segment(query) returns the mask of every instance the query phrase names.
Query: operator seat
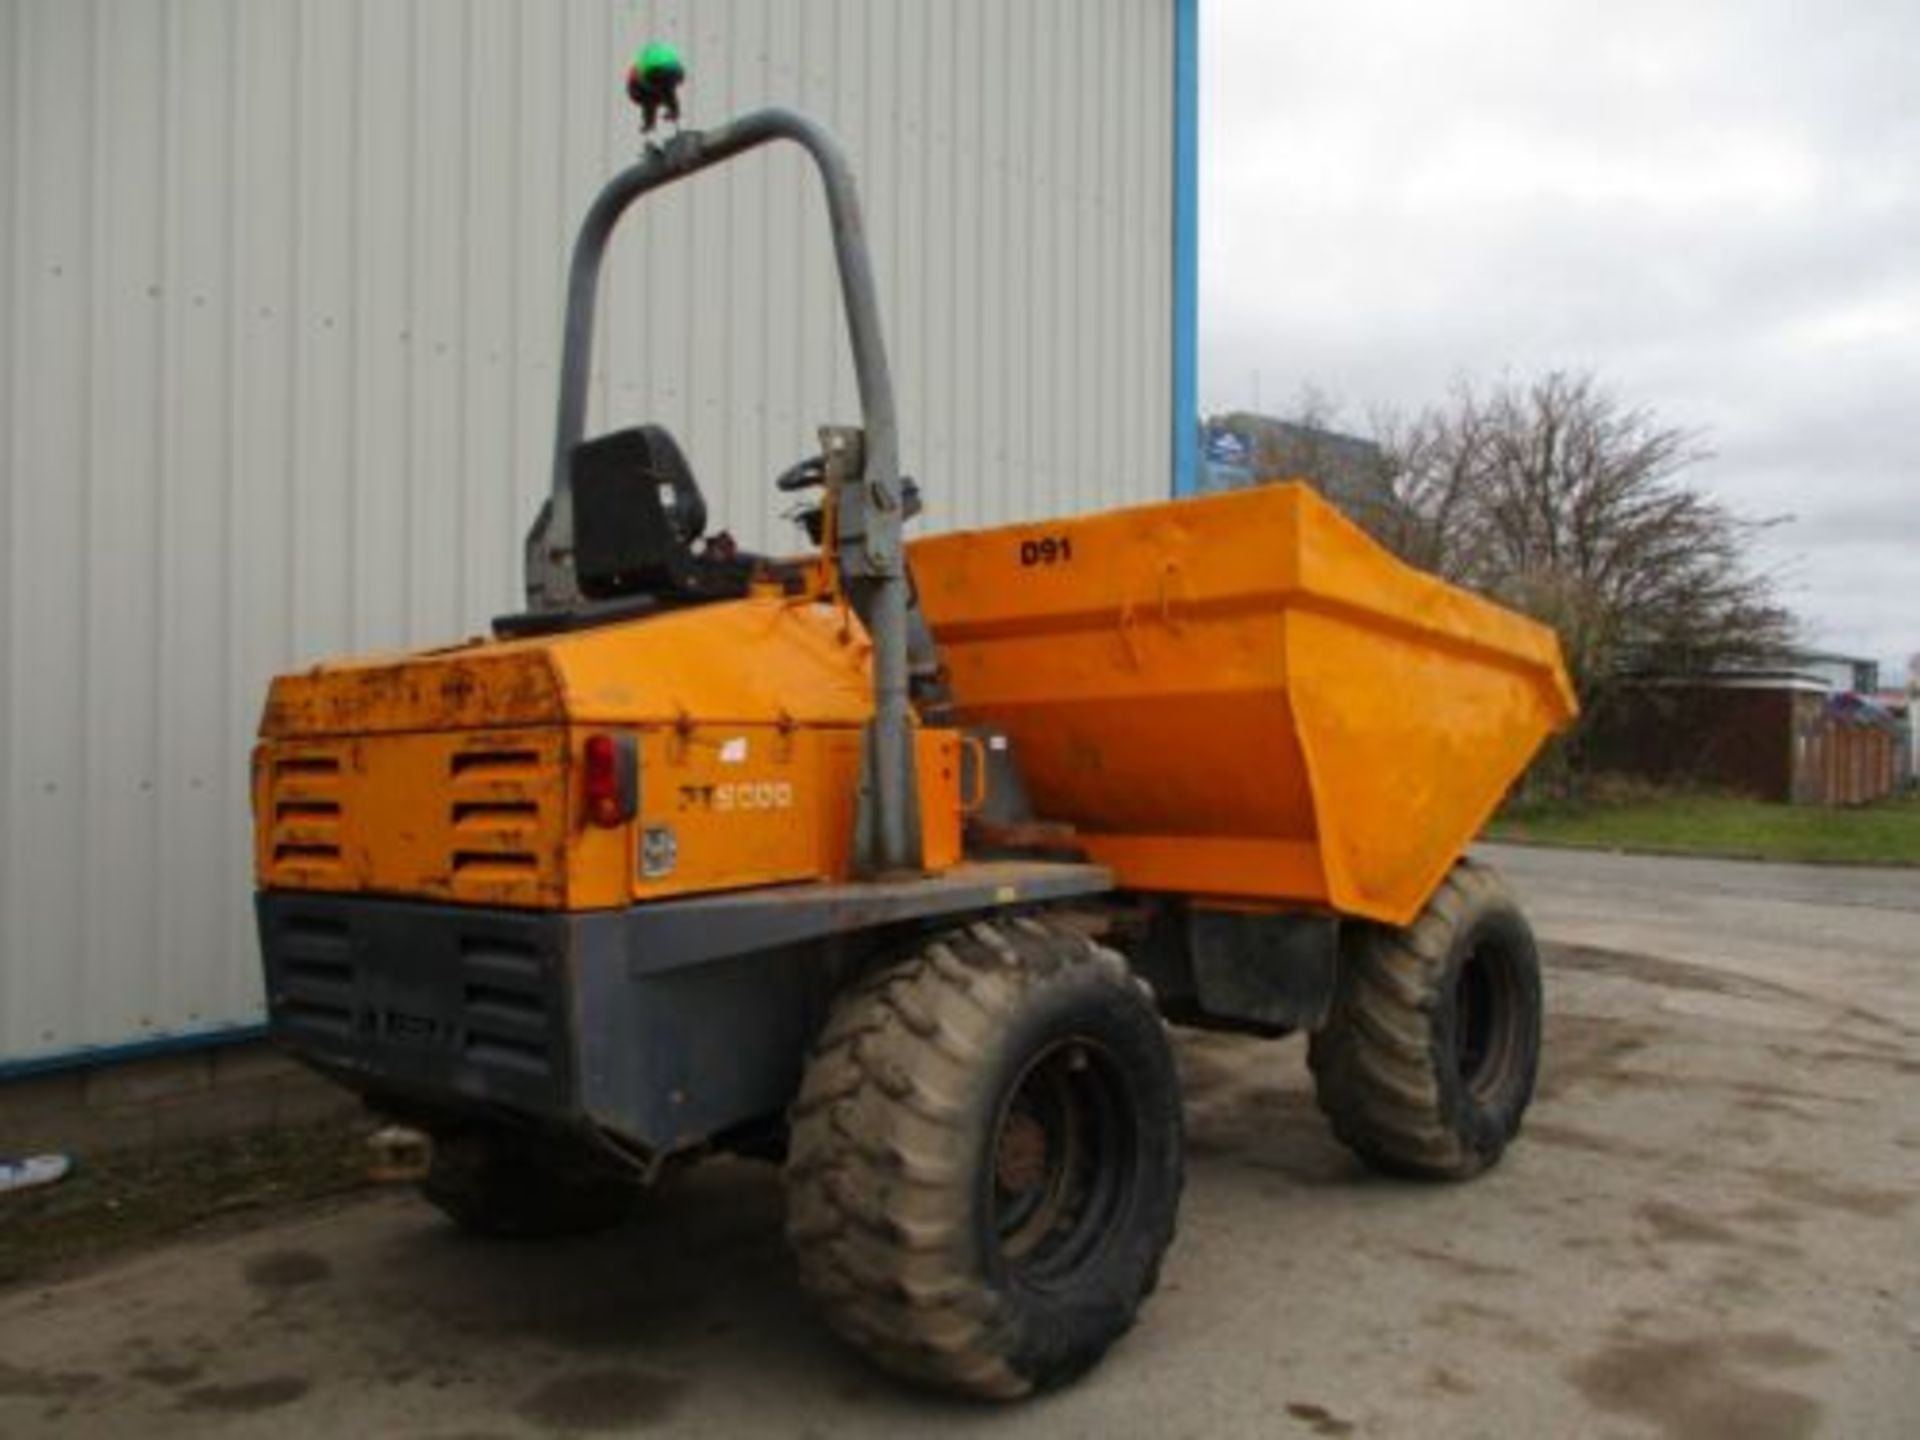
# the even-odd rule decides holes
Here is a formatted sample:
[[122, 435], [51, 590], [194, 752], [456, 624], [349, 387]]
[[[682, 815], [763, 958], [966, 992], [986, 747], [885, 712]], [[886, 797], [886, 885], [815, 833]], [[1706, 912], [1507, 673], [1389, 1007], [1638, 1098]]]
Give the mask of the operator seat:
[[681, 448], [666, 427], [650, 424], [605, 434], [577, 445], [572, 453], [571, 481], [574, 516], [576, 578], [582, 595], [594, 600], [649, 593], [665, 595], [707, 589], [695, 574], [693, 546], [706, 531], [706, 502]]
[[[581, 600], [563, 609], [542, 609], [495, 617], [494, 632], [503, 639], [566, 632], [748, 594], [755, 573], [786, 580], [781, 565], [740, 550], [728, 533], [705, 537], [708, 516], [705, 499], [678, 443], [665, 427], [650, 424], [601, 435], [573, 447], [567, 479], [573, 508], [573, 569]], [[528, 546], [541, 545], [552, 513], [549, 503], [536, 522]]]

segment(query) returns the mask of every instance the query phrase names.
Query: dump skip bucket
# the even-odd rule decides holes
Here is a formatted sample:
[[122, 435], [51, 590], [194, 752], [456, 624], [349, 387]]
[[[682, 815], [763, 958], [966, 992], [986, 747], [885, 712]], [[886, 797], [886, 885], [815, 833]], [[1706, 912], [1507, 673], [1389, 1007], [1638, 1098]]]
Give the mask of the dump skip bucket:
[[1402, 564], [1303, 484], [1282, 484], [1053, 522], [939, 536], [911, 546], [920, 602], [938, 639], [961, 720], [1007, 733], [1040, 816], [1074, 824], [1087, 851], [1130, 888], [1244, 902], [1302, 904], [1400, 925], [1411, 921], [1549, 735], [1572, 720], [1576, 704], [1551, 630]]

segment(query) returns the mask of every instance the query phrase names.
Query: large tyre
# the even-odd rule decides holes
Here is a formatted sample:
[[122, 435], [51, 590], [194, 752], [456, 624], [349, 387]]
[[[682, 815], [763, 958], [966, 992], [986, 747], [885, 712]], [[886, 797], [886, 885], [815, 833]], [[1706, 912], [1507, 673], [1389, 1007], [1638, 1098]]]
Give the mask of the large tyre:
[[604, 1162], [515, 1135], [483, 1131], [437, 1135], [429, 1171], [420, 1188], [424, 1197], [463, 1229], [492, 1238], [531, 1239], [591, 1233], [612, 1228], [630, 1216], [640, 1189], [629, 1176]]
[[1353, 927], [1343, 948], [1342, 969], [1333, 1011], [1326, 1026], [1310, 1038], [1309, 1056], [1319, 1102], [1338, 1138], [1370, 1165], [1388, 1173], [1424, 1179], [1466, 1179], [1492, 1166], [1517, 1132], [1534, 1090], [1540, 1047], [1542, 992], [1537, 948], [1530, 928], [1494, 873], [1464, 860], [1452, 872], [1414, 923], [1402, 931], [1378, 926]]
[[1007, 1400], [1064, 1383], [1092, 1366], [1133, 1323], [1173, 1235], [1183, 1174], [1181, 1102], [1171, 1046], [1150, 996], [1117, 954], [1045, 919], [1020, 918], [948, 932], [842, 995], [818, 1041], [795, 1106], [787, 1178], [789, 1232], [803, 1283], [841, 1335], [899, 1376], [966, 1394]]

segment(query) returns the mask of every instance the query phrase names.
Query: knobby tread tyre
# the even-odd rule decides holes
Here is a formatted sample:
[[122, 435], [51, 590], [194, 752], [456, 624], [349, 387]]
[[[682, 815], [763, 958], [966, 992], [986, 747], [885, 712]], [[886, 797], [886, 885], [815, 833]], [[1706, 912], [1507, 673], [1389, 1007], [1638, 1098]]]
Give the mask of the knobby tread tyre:
[[1319, 1103], [1338, 1139], [1373, 1167], [1388, 1173], [1422, 1179], [1468, 1179], [1496, 1163], [1517, 1131], [1534, 1090], [1540, 1046], [1541, 986], [1537, 949], [1531, 931], [1495, 873], [1475, 862], [1460, 861], [1414, 923], [1403, 929], [1356, 925], [1343, 946], [1341, 978], [1330, 1020], [1310, 1038], [1309, 1057]]
[[[1151, 996], [1115, 952], [1042, 917], [976, 923], [935, 937], [909, 957], [883, 968], [841, 996], [818, 1039], [791, 1115], [791, 1143], [785, 1175], [789, 1236], [803, 1284], [839, 1334], [895, 1375], [972, 1396], [1011, 1399], [1064, 1382], [1088, 1368], [1133, 1323], [1172, 1237], [1182, 1176], [1180, 1103], [1171, 1050]], [[1001, 1262], [993, 1224], [994, 1146], [1009, 1097], [1038, 1057], [1083, 1034], [1113, 1058], [1132, 1111], [1125, 1204], [1084, 1265], [1057, 1283], [1032, 1287]]]
[[631, 1215], [640, 1193], [636, 1183], [614, 1168], [508, 1136], [465, 1133], [436, 1138], [432, 1163], [420, 1189], [423, 1197], [464, 1230], [495, 1239], [535, 1239], [594, 1233], [616, 1227]]

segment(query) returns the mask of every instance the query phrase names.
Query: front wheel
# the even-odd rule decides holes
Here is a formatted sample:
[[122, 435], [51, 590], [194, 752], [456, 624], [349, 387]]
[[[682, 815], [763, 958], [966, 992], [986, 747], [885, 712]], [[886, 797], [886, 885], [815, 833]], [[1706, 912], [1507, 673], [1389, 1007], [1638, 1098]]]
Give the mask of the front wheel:
[[824, 1028], [795, 1104], [787, 1179], [790, 1236], [803, 1282], [836, 1330], [894, 1374], [950, 1390], [1004, 1400], [1059, 1385], [1090, 1368], [1133, 1323], [1172, 1237], [1183, 1173], [1180, 1097], [1171, 1048], [1153, 1002], [1119, 956], [1060, 925], [1017, 918], [949, 932], [844, 994]]
[[1459, 863], [1412, 925], [1400, 930], [1377, 926], [1355, 928], [1343, 947], [1341, 976], [1330, 1021], [1310, 1039], [1309, 1056], [1319, 1104], [1340, 1140], [1372, 1166], [1389, 1173], [1427, 1179], [1466, 1179], [1495, 1164], [1518, 1129], [1533, 1094], [1540, 1051], [1543, 992], [1536, 944], [1527, 922], [1493, 872], [1471, 861]]

